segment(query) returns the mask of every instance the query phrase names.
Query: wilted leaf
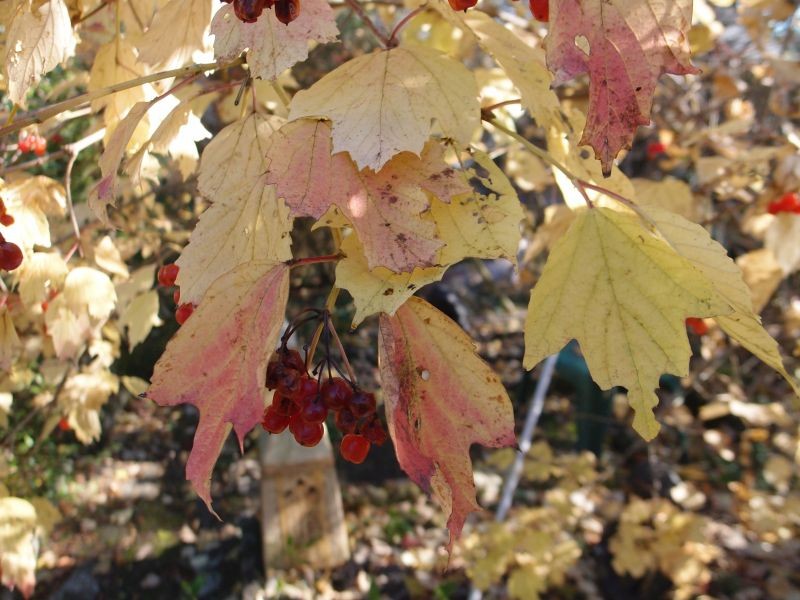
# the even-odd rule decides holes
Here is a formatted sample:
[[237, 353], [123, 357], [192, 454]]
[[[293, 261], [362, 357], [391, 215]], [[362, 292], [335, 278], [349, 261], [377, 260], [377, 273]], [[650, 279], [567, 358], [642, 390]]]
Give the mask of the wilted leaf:
[[166, 350], [156, 365], [147, 397], [166, 407], [186, 403], [195, 405], [200, 413], [200, 421], [194, 439], [194, 445], [186, 467], [186, 476], [211, 511], [210, 479], [215, 462], [232, 426], [242, 444], [245, 435], [260, 421], [264, 408], [263, 387], [268, 357], [275, 348], [283, 321], [288, 295], [288, 269], [285, 265], [266, 262], [252, 262], [243, 264], [216, 280], [209, 288], [201, 303], [168, 344]]
[[303, 120], [288, 123], [273, 136], [267, 149], [268, 168], [267, 181], [276, 185], [279, 196], [283, 197], [295, 216], [321, 217], [335, 204], [357, 232], [370, 268], [382, 266], [396, 272], [411, 271], [416, 267], [427, 267], [435, 264], [436, 251], [443, 243], [437, 238], [434, 224], [419, 217], [430, 206], [425, 190], [447, 202], [456, 194], [470, 192], [470, 187], [443, 160], [441, 147], [435, 142], [428, 143], [420, 159], [409, 152], [398, 155], [377, 173], [369, 169], [359, 170], [345, 153], [332, 154], [330, 126], [326, 121]]
[[472, 341], [456, 323], [420, 298], [411, 298], [392, 317], [381, 315], [379, 345], [381, 371], [388, 424], [400, 465], [411, 479], [432, 495], [449, 516], [450, 548], [459, 536], [468, 513], [478, 509], [469, 452], [473, 442], [492, 447], [515, 445], [513, 410], [507, 394], [498, 376], [476, 354]]
[[126, 308], [119, 318], [119, 327], [123, 330], [127, 329], [129, 348], [132, 349], [143, 341], [154, 327], [159, 327], [163, 323], [158, 316], [159, 306], [159, 298], [157, 290], [150, 290], [135, 297]]
[[12, 102], [26, 107], [26, 92], [39, 82], [42, 76], [73, 55], [75, 50], [75, 40], [68, 10], [64, 0], [47, 0], [43, 2], [33, 2], [29, 0], [19, 3], [10, 23], [4, 23], [7, 27], [4, 62], [4, 68], [8, 89], [8, 97]]
[[550, 30], [545, 42], [548, 65], [555, 75], [555, 83], [563, 83], [584, 73], [589, 74], [590, 96], [586, 127], [580, 144], [592, 145], [606, 175], [610, 173], [613, 159], [623, 147], [630, 147], [636, 127], [649, 124], [652, 99], [658, 79], [664, 73], [683, 75], [697, 72], [689, 63], [688, 31], [691, 22], [692, 0], [676, 0], [668, 2], [652, 0], [561, 0], [550, 4]]
[[247, 49], [246, 59], [252, 76], [274, 81], [282, 72], [308, 57], [309, 42], [327, 43], [335, 41], [339, 33], [336, 25], [334, 12], [326, 0], [304, 0], [300, 15], [287, 26], [277, 20], [273, 10], [265, 10], [261, 17], [254, 23], [244, 23], [235, 16], [232, 6], [223, 6], [214, 16], [210, 31], [215, 35], [214, 50], [217, 58], [228, 59], [238, 57]]
[[74, 432], [78, 440], [84, 444], [88, 444], [99, 439], [101, 432], [101, 427], [99, 411], [107, 402], [111, 394], [118, 392], [119, 382], [117, 376], [102, 368], [94, 371], [89, 370], [69, 377], [58, 400], [59, 409], [65, 414], [70, 427]]
[[555, 245], [539, 281], [532, 292], [525, 330], [525, 367], [530, 369], [546, 356], [557, 352], [571, 339], [578, 340], [593, 379], [604, 390], [619, 384], [627, 389], [629, 401], [636, 412], [633, 427], [646, 439], [652, 439], [660, 429], [652, 411], [658, 400], [654, 392], [662, 373], [667, 372], [682, 376], [687, 374], [691, 352], [684, 324], [686, 318], [712, 316], [730, 313], [732, 309], [719, 295], [712, 284], [687, 260], [642, 225], [636, 216], [599, 207], [579, 213], [567, 233]]
[[473, 75], [461, 64], [434, 50], [415, 45], [382, 51], [352, 59], [328, 74], [308, 89], [297, 93], [291, 101], [290, 121], [305, 117], [327, 118], [332, 122], [333, 153], [347, 151], [360, 169], [367, 167], [378, 171], [396, 154], [406, 151], [419, 155], [435, 129], [463, 146], [467, 145], [479, 124], [478, 88]]

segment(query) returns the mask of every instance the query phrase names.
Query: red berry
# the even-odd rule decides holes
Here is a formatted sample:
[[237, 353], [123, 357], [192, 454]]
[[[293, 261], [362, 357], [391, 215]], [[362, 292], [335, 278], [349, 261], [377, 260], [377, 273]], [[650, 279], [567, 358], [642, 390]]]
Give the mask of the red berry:
[[343, 379], [339, 377], [335, 377], [326, 380], [321, 386], [320, 393], [322, 400], [327, 408], [334, 411], [339, 410], [346, 406], [353, 394], [351, 386]]
[[300, 412], [300, 405], [294, 401], [289, 397], [277, 392], [274, 393], [271, 408], [279, 414], [286, 416], [294, 416]]
[[0, 215], [0, 223], [4, 226], [10, 226], [14, 224], [14, 219], [12, 215], [5, 213], [7, 214], [4, 214]]
[[46, 139], [40, 136], [36, 136], [33, 145], [33, 151], [36, 155], [41, 157], [46, 153], [47, 149], [47, 143]]
[[302, 376], [301, 372], [291, 368], [284, 367], [282, 374], [278, 382], [277, 389], [280, 392], [288, 396], [295, 396], [300, 388]]
[[[306, 373], [305, 362], [298, 351], [283, 348], [273, 353], [268, 363], [265, 384], [268, 389], [277, 389], [284, 378], [290, 371], [295, 373], [291, 376], [298, 378]], [[296, 388], [290, 392], [296, 391]]]
[[336, 413], [335, 420], [335, 424], [340, 431], [344, 433], [351, 433], [355, 432], [358, 420], [352, 412], [348, 408], [343, 408]]
[[700, 336], [705, 334], [708, 332], [709, 328], [703, 319], [691, 317], [686, 319], [686, 326], [696, 335]]
[[767, 209], [769, 213], [774, 215], [786, 212], [791, 213], [800, 214], [800, 196], [796, 193], [786, 193], [778, 199], [770, 202]]
[[375, 412], [376, 408], [376, 402], [374, 394], [360, 390], [355, 392], [349, 402], [349, 407], [355, 416], [359, 418], [369, 415]]
[[175, 318], [179, 325], [184, 324], [188, 318], [192, 315], [195, 307], [193, 303], [187, 303], [179, 305], [175, 313]]
[[352, 463], [359, 464], [364, 461], [370, 449], [370, 441], [365, 437], [358, 434], [348, 433], [342, 438], [340, 446], [340, 451], [342, 458]]
[[316, 398], [319, 394], [319, 390], [317, 380], [307, 375], [301, 375], [297, 390], [292, 397], [296, 402], [301, 403], [308, 398]]
[[264, 6], [264, 0], [234, 0], [233, 3], [234, 12], [240, 20], [246, 23], [254, 23], [262, 13]]
[[180, 291], [181, 290], [177, 289], [173, 292], [173, 301], [177, 306], [180, 302]]
[[540, 22], [549, 22], [549, 0], [529, 0], [529, 4], [533, 17]]
[[648, 160], [653, 160], [659, 156], [665, 153], [667, 149], [667, 145], [661, 142], [649, 142], [646, 148], [646, 152]]
[[23, 259], [23, 255], [19, 247], [14, 243], [3, 240], [0, 244], [0, 269], [11, 271], [19, 267]]
[[59, 420], [58, 426], [61, 431], [69, 431], [71, 428], [67, 419], [63, 417]]
[[302, 417], [306, 422], [313, 423], [320, 423], [324, 422], [328, 414], [328, 410], [322, 402], [317, 396], [304, 398], [300, 413]]
[[300, 10], [300, 0], [275, 0], [274, 5], [275, 16], [279, 21], [285, 25], [288, 25], [299, 16]]
[[363, 425], [361, 432], [370, 442], [379, 446], [386, 442], [388, 436], [379, 418], [374, 417]]
[[291, 349], [287, 349], [283, 351], [279, 351], [279, 356], [280, 360], [285, 366], [304, 373], [306, 370], [305, 362], [300, 353], [296, 350]]
[[273, 434], [278, 434], [285, 430], [289, 423], [290, 417], [279, 413], [270, 406], [265, 412], [261, 423], [264, 430]]
[[303, 446], [310, 447], [314, 446], [320, 442], [324, 434], [324, 429], [322, 423], [310, 423], [302, 419], [301, 415], [296, 415], [290, 420], [289, 429], [293, 434], [296, 441]]
[[21, 153], [26, 153], [30, 152], [33, 148], [34, 136], [20, 134], [18, 141], [18, 148]]
[[157, 276], [158, 282], [161, 286], [170, 287], [174, 285], [179, 272], [178, 264], [172, 263], [162, 266], [159, 270]]

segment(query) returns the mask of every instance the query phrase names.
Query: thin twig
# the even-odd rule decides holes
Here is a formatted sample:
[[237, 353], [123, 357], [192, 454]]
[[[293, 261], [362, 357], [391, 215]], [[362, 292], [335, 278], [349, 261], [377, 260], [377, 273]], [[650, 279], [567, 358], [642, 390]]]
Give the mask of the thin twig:
[[411, 11], [396, 24], [388, 38], [387, 43], [387, 47], [394, 47], [398, 44], [396, 37], [409, 21], [422, 12], [427, 9], [427, 3], [422, 5]]
[[33, 124], [41, 123], [65, 111], [73, 109], [108, 95], [160, 80], [197, 74], [207, 71], [220, 70], [237, 66], [244, 63], [244, 58], [240, 57], [232, 61], [225, 63], [220, 61], [212, 63], [196, 64], [144, 76], [102, 88], [30, 112], [6, 126], [0, 128], [0, 137], [13, 133]]
[[343, 258], [343, 254], [339, 253], [327, 255], [293, 259], [286, 262], [287, 265], [291, 268], [316, 264], [332, 262], [336, 262], [342, 258]]
[[512, 99], [503, 101], [481, 108], [481, 111], [487, 113], [502, 107], [509, 105], [520, 104], [522, 103], [522, 99], [518, 98], [516, 99]]
[[80, 229], [74, 207], [71, 189], [71, 180], [72, 170], [80, 152], [103, 139], [105, 132], [105, 128], [102, 128], [74, 143], [64, 147], [70, 157], [65, 170], [64, 183], [67, 206], [71, 222], [78, 246], [78, 250], [81, 257], [85, 257], [82, 241]]
[[382, 31], [376, 25], [369, 17], [364, 9], [358, 1], [359, 0], [345, 0], [345, 2], [360, 18], [363, 24], [367, 26], [381, 43], [385, 49], [386, 48], [390, 47], [388, 36]]
[[350, 379], [350, 381], [354, 386], [356, 383], [356, 379], [354, 371], [347, 357], [345, 350], [336, 330], [330, 318], [324, 320], [337, 346], [338, 350]]

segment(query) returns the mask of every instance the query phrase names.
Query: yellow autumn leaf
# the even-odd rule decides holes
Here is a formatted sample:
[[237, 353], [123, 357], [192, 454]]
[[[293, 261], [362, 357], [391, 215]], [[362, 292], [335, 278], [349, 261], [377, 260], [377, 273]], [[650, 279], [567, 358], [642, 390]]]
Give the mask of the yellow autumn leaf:
[[180, 66], [191, 61], [193, 53], [204, 50], [204, 42], [211, 20], [212, 0], [171, 0], [155, 12], [151, 25], [139, 41], [137, 45], [140, 51], [139, 59], [150, 65], [157, 66], [163, 70]]
[[786, 275], [791, 274], [800, 268], [800, 221], [800, 215], [791, 213], [782, 213], [776, 215], [766, 230], [764, 239], [765, 247], [772, 252]]
[[28, 90], [39, 82], [44, 75], [74, 54], [76, 44], [68, 9], [64, 0], [47, 0], [43, 2], [19, 2], [10, 23], [4, 22], [6, 37], [4, 63], [8, 100], [26, 108], [26, 95]]
[[525, 329], [525, 367], [529, 369], [547, 356], [557, 352], [571, 339], [578, 340], [594, 380], [603, 390], [618, 385], [627, 388], [629, 401], [635, 412], [633, 427], [646, 439], [652, 439], [660, 429], [652, 411], [658, 401], [654, 391], [663, 372], [687, 375], [691, 352], [684, 324], [686, 317], [716, 316], [732, 312], [732, 308], [721, 298], [712, 284], [686, 259], [648, 229], [634, 215], [599, 207], [580, 212], [565, 235], [554, 247], [539, 281], [532, 292]]
[[439, 280], [446, 269], [442, 267], [416, 268], [411, 273], [403, 272], [396, 273], [385, 267], [380, 267], [370, 270], [360, 242], [356, 234], [352, 233], [343, 240], [341, 250], [346, 256], [338, 262], [335, 273], [337, 286], [347, 290], [353, 298], [356, 310], [351, 324], [354, 329], [368, 316], [381, 312], [391, 315], [422, 286]]
[[177, 263], [180, 269], [176, 283], [181, 287], [181, 302], [192, 302], [198, 304], [213, 281], [243, 263], [256, 260], [283, 261], [291, 258], [291, 242], [290, 233], [293, 221], [283, 200], [278, 198], [274, 186], [266, 183], [263, 176], [266, 170], [265, 149], [268, 138], [284, 123], [279, 117], [265, 117], [257, 113], [253, 113], [222, 130], [205, 149], [202, 156], [198, 176], [198, 186], [201, 192], [211, 200], [212, 204], [201, 217]]
[[718, 296], [734, 309], [732, 313], [715, 316], [717, 322], [727, 334], [783, 376], [799, 394], [800, 388], [784, 367], [777, 343], [762, 326], [760, 318], [754, 310], [751, 293], [744, 280], [740, 269], [721, 245], [713, 240], [704, 228], [671, 212], [653, 207], [642, 207], [642, 211], [652, 220], [659, 232], [678, 254], [685, 258], [714, 286]]
[[307, 90], [300, 91], [292, 98], [289, 121], [305, 117], [327, 118], [332, 122], [333, 153], [347, 151], [360, 169], [369, 167], [377, 171], [399, 152], [408, 151], [419, 155], [432, 133], [437, 132], [456, 141], [460, 146], [467, 146], [480, 123], [477, 83], [473, 75], [460, 63], [435, 50], [423, 46], [411, 45], [378, 51], [350, 60], [325, 76]]
[[754, 312], [760, 313], [767, 303], [785, 276], [771, 251], [761, 248], [736, 257], [736, 262], [742, 271], [744, 279], [751, 291]]
[[60, 255], [56, 253], [35, 252], [23, 262], [20, 268], [20, 275], [19, 292], [22, 303], [28, 308], [47, 300], [48, 291], [60, 289], [68, 273], [68, 266]]
[[35, 534], [36, 530], [36, 509], [31, 503], [21, 498], [11, 497], [2, 497], [0, 501], [0, 583], [9, 587], [17, 586], [25, 597], [29, 597], [32, 593], [35, 584], [36, 550]]
[[7, 371], [10, 369], [17, 355], [21, 345], [14, 324], [7, 306], [4, 303], [0, 310], [0, 369]]
[[685, 182], [672, 177], [667, 177], [659, 181], [641, 178], [635, 178], [631, 180], [635, 190], [635, 196], [638, 203], [644, 206], [651, 206], [671, 211], [691, 221], [701, 220], [699, 208], [689, 185]]
[[58, 400], [58, 406], [67, 419], [70, 426], [79, 441], [86, 445], [100, 438], [101, 426], [99, 412], [102, 407], [108, 400], [111, 394], [117, 392], [119, 387], [119, 380], [117, 376], [104, 369], [99, 369], [95, 371], [88, 370], [69, 377]]
[[143, 341], [154, 327], [159, 327], [163, 323], [158, 316], [159, 306], [159, 298], [157, 290], [150, 290], [133, 298], [124, 311], [120, 316], [118, 324], [123, 331], [127, 329], [129, 348], [132, 349]]
[[511, 183], [503, 172], [486, 153], [475, 151], [472, 155], [478, 166], [467, 173], [476, 177], [488, 194], [469, 193], [455, 197], [448, 204], [432, 196], [429, 216], [435, 222], [438, 236], [445, 244], [438, 254], [439, 265], [453, 264], [467, 257], [482, 258], [506, 258], [515, 263], [520, 239], [520, 223], [524, 215], [519, 199]]
[[25, 177], [8, 182], [5, 186], [0, 181], [0, 194], [8, 211], [14, 218], [14, 224], [3, 228], [3, 235], [5, 239], [18, 245], [26, 257], [31, 256], [34, 246], [51, 247], [51, 234], [47, 215], [62, 215], [62, 208], [65, 204], [64, 187], [54, 180], [44, 176]]

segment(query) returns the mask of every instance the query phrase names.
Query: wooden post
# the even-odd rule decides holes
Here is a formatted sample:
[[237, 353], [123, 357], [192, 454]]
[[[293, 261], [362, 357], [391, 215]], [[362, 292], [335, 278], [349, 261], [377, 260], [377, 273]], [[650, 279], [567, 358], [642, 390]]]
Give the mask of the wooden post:
[[262, 534], [265, 571], [271, 568], [283, 568], [305, 564], [318, 568], [330, 568], [340, 565], [349, 559], [350, 554], [340, 489], [334, 465], [332, 447], [326, 432], [321, 442], [313, 448], [300, 447], [287, 430], [278, 435], [263, 434], [260, 443], [262, 511]]

